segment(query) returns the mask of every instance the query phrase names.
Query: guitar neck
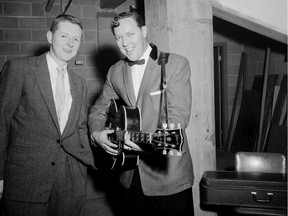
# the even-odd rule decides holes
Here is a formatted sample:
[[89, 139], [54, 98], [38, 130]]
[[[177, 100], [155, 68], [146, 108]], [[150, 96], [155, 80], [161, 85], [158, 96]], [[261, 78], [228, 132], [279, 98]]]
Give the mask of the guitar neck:
[[[150, 143], [152, 142], [152, 133], [147, 133], [135, 131], [128, 131], [128, 132], [130, 136], [130, 140], [135, 143], [137, 144], [141, 144]], [[124, 136], [127, 131], [121, 130], [116, 130], [115, 133], [115, 138], [114, 136], [115, 141], [124, 141]]]

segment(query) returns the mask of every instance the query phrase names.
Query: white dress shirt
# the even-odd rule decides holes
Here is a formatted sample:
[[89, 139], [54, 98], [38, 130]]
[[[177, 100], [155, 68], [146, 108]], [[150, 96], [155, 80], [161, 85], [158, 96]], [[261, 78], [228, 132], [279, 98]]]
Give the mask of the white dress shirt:
[[138, 60], [143, 59], [145, 59], [145, 63], [141, 65], [134, 64], [136, 65], [131, 66], [131, 70], [133, 86], [136, 100], [137, 100], [139, 90], [142, 80], [145, 70], [147, 63], [149, 59], [149, 56], [152, 49], [150, 45], [149, 44], [145, 52], [141, 58]]
[[[65, 127], [67, 122], [72, 103], [72, 96], [70, 90], [69, 78], [67, 70], [67, 65], [66, 65], [63, 67], [64, 71], [64, 79], [65, 99], [65, 103], [63, 112], [61, 117], [59, 121], [60, 129], [61, 133], [63, 133]], [[46, 55], [47, 62], [48, 64], [48, 68], [50, 76], [54, 101], [55, 105], [56, 103], [56, 87], [57, 73], [58, 73], [57, 69], [58, 65], [52, 58], [48, 52]]]

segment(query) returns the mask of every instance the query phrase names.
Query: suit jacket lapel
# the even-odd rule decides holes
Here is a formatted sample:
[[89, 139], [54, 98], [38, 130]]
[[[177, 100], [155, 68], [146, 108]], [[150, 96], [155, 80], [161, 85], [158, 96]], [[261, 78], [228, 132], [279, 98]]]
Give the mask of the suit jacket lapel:
[[147, 86], [150, 80], [155, 76], [155, 72], [157, 72], [154, 70], [157, 70], [157, 63], [151, 59], [150, 58], [147, 64], [143, 78], [140, 86], [138, 94], [138, 98], [137, 101], [141, 100], [143, 93], [144, 90]]
[[59, 131], [59, 126], [57, 116], [54, 100], [53, 95], [52, 89], [48, 67], [45, 53], [37, 58], [36, 67], [35, 65], [34, 71], [36, 78], [39, 84], [39, 87], [41, 91], [49, 111], [55, 124]]

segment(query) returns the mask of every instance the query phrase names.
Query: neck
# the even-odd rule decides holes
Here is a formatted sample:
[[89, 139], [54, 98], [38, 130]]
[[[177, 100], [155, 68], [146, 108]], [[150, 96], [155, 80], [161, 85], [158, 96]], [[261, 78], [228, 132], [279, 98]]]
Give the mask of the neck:
[[147, 50], [147, 49], [149, 45], [147, 42], [146, 42], [144, 46], [144, 52], [142, 53], [142, 57], [144, 55]]
[[142, 59], [146, 52], [148, 48], [149, 44], [146, 42], [144, 46], [144, 51], [138, 60]]
[[68, 62], [64, 62], [59, 60], [53, 52], [54, 51], [49, 50], [51, 51], [48, 52], [50, 56], [55, 62], [59, 67], [60, 68], [64, 68], [65, 64], [66, 66]]

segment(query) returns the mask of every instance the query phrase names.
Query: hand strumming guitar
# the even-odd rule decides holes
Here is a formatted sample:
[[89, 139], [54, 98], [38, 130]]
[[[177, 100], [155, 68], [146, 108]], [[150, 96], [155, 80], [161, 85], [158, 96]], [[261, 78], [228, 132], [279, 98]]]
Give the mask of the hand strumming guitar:
[[96, 131], [91, 134], [92, 141], [93, 141], [95, 146], [99, 146], [105, 150], [108, 153], [112, 155], [118, 155], [117, 144], [110, 142], [108, 135], [113, 133], [115, 131], [113, 130], [104, 130], [102, 131]]

